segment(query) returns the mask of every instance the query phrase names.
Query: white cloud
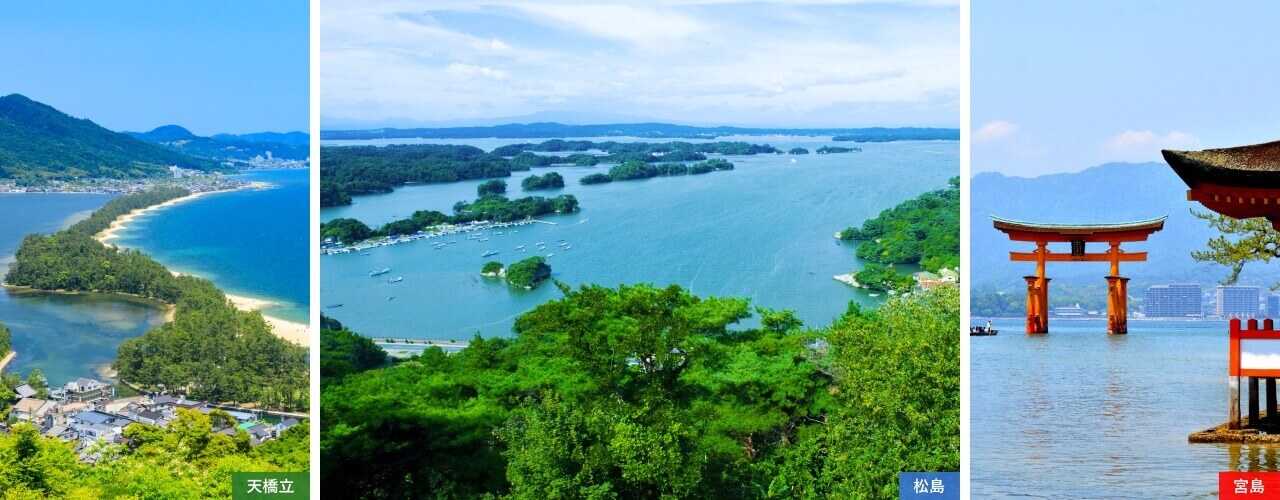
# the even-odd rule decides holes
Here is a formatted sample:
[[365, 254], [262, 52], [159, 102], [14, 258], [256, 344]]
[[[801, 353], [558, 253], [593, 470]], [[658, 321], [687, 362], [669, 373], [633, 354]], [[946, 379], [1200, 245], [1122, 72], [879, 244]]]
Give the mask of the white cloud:
[[1202, 143], [1200, 139], [1194, 135], [1179, 131], [1172, 131], [1162, 136], [1156, 132], [1149, 130], [1126, 130], [1109, 139], [1104, 147], [1104, 154], [1113, 160], [1134, 161], [1146, 161], [1159, 159], [1161, 149], [1189, 150], [1200, 149]]
[[1012, 134], [1018, 130], [1018, 126], [1010, 122], [1001, 120], [997, 120], [983, 124], [977, 131], [973, 133], [973, 142], [989, 142], [1001, 139]]
[[739, 5], [678, 1], [605, 6], [557, 4], [533, 6], [502, 0], [479, 4], [442, 0], [425, 7], [421, 2], [329, 0], [321, 14], [322, 106], [327, 117], [366, 120], [406, 117], [425, 121], [521, 115], [542, 111], [591, 111], [681, 122], [791, 126], [954, 125], [959, 116], [960, 65], [958, 12], [952, 7], [904, 7], [906, 14], [852, 6], [819, 6], [770, 3]]
[[453, 75], [468, 78], [479, 76], [496, 79], [504, 79], [508, 75], [505, 71], [493, 69], [489, 67], [465, 64], [455, 62], [445, 67], [443, 72]]

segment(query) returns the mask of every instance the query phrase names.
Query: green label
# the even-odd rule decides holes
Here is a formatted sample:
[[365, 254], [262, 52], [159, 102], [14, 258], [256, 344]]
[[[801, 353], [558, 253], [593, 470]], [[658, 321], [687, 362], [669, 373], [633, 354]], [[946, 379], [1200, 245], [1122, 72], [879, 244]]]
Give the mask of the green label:
[[306, 472], [262, 472], [258, 473], [232, 473], [232, 500], [251, 499], [279, 499], [283, 498], [310, 499], [310, 474]]

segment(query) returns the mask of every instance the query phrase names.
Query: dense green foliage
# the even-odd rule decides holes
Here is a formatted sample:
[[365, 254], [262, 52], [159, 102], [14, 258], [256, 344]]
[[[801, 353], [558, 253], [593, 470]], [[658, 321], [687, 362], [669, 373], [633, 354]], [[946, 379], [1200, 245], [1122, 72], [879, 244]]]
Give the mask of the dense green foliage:
[[508, 177], [514, 169], [505, 158], [486, 153], [481, 149], [469, 146], [418, 144], [410, 145], [331, 147], [322, 148], [320, 174], [322, 195], [322, 206], [350, 203], [350, 195], [389, 192], [393, 187], [412, 182], [421, 183], [451, 182], [472, 179]]
[[131, 294], [174, 305], [174, 320], [120, 344], [113, 366], [125, 381], [152, 388], [162, 384], [171, 390], [183, 390], [196, 399], [238, 403], [254, 403], [271, 408], [307, 408], [308, 388], [307, 350], [273, 335], [259, 312], [238, 311], [210, 281], [189, 276], [174, 276], [169, 270], [143, 253], [105, 245], [92, 238], [109, 214], [128, 210], [145, 202], [163, 200], [166, 193], [154, 191], [119, 198], [65, 231], [49, 235], [32, 234], [24, 238], [5, 278], [7, 284], [47, 290], [88, 291]]
[[178, 153], [101, 127], [90, 120], [73, 118], [47, 105], [33, 101], [18, 93], [0, 97], [0, 179], [11, 178], [22, 184], [41, 185], [50, 181], [86, 178], [142, 178], [169, 175], [169, 165], [209, 171], [221, 169], [215, 162]]
[[533, 190], [562, 188], [565, 186], [563, 177], [558, 173], [554, 172], [550, 172], [541, 176], [537, 175], [533, 175], [523, 180], [521, 184], [524, 191]]
[[551, 267], [547, 264], [545, 258], [541, 256], [531, 256], [512, 264], [506, 268], [506, 278], [511, 285], [526, 288], [533, 288], [550, 278], [552, 271]]
[[505, 181], [500, 179], [496, 179], [483, 182], [477, 186], [477, 196], [482, 197], [490, 195], [502, 195], [506, 193], [507, 185]]
[[799, 155], [808, 154], [811, 152], [807, 149], [802, 147], [796, 147], [788, 151], [788, 153], [794, 155]]
[[131, 425], [125, 432], [127, 444], [106, 446], [102, 451], [103, 457], [95, 465], [80, 462], [72, 443], [40, 436], [38, 430], [27, 424], [16, 425], [8, 435], [0, 434], [0, 495], [7, 499], [48, 498], [159, 498], [174, 499], [231, 498], [231, 473], [236, 472], [304, 472], [308, 470], [309, 424], [302, 423], [284, 432], [279, 439], [251, 448], [248, 435], [240, 429], [232, 436], [210, 432], [232, 427], [235, 420], [220, 410], [204, 416], [201, 412], [178, 409], [179, 418], [164, 429], [142, 424]]
[[612, 182], [612, 179], [609, 174], [603, 173], [593, 173], [582, 177], [579, 181], [582, 185], [600, 184], [605, 183]]
[[481, 273], [485, 275], [493, 275], [495, 276], [505, 268], [502, 263], [495, 261], [489, 261], [484, 264], [482, 268]]
[[616, 181], [651, 178], [655, 177], [706, 173], [721, 170], [730, 170], [734, 168], [732, 163], [724, 159], [716, 158], [690, 165], [679, 163], [670, 163], [652, 164], [636, 160], [628, 161], [612, 167], [607, 174], [603, 173], [594, 173], [583, 177], [578, 181], [584, 185], [597, 184]]
[[11, 331], [6, 327], [2, 321], [0, 321], [0, 360], [2, 360], [10, 353], [12, 348]]
[[[1256, 261], [1264, 266], [1280, 255], [1280, 234], [1267, 219], [1260, 217], [1245, 219], [1238, 219], [1210, 212], [1191, 211], [1194, 216], [1204, 221], [1219, 234], [1206, 242], [1206, 249], [1191, 252], [1192, 258], [1198, 262], [1207, 262], [1223, 266], [1228, 269], [1228, 275], [1220, 282], [1225, 285], [1235, 285], [1246, 264]], [[1279, 280], [1271, 288], [1280, 287]]]
[[846, 153], [853, 152], [860, 152], [861, 148], [851, 147], [829, 146], [821, 146], [814, 151], [818, 154]]
[[861, 228], [849, 227], [840, 232], [840, 239], [862, 241], [857, 250], [857, 257], [884, 264], [918, 263], [929, 271], [936, 271], [942, 268], [956, 269], [959, 264], [959, 202], [960, 196], [957, 178], [952, 178], [947, 189], [928, 192], [882, 212], [877, 217], [865, 221]]
[[542, 215], [572, 213], [581, 209], [574, 195], [565, 194], [550, 198], [534, 196], [511, 200], [499, 195], [485, 195], [470, 203], [460, 202], [454, 205], [455, 214], [450, 216], [437, 211], [425, 210], [417, 211], [407, 218], [390, 222], [375, 230], [355, 219], [339, 218], [322, 224], [320, 229], [322, 238], [335, 237], [345, 244], [362, 241], [368, 238], [410, 234], [443, 224], [459, 224], [476, 221], [509, 222], [528, 219]]
[[[439, 145], [344, 146], [323, 148], [321, 156], [321, 207], [350, 204], [352, 195], [389, 192], [396, 186], [412, 182], [451, 182], [470, 179], [507, 177], [514, 171], [526, 171], [536, 167], [565, 164], [591, 166], [601, 163], [668, 163], [645, 171], [646, 175], [626, 178], [636, 178], [683, 174], [685, 167], [679, 163], [706, 160], [706, 154], [749, 155], [781, 152], [772, 146], [751, 144], [744, 142], [716, 142], [695, 144], [686, 142], [656, 143], [570, 140], [553, 139], [537, 144], [525, 143], [502, 146], [489, 153], [471, 146]], [[695, 173], [724, 170], [721, 163], [708, 163]], [[603, 158], [580, 152], [599, 149], [608, 153]], [[566, 156], [534, 154], [540, 152], [574, 152]], [[502, 194], [506, 189], [481, 191], [479, 195]], [[497, 183], [485, 182], [482, 187], [493, 187]]]
[[370, 339], [356, 334], [338, 324], [326, 324], [322, 324], [320, 348], [321, 354], [321, 384], [329, 384], [340, 380], [347, 375], [382, 366], [387, 362], [386, 353]]
[[914, 283], [913, 277], [899, 273], [894, 269], [878, 263], [869, 263], [861, 269], [854, 272], [854, 278], [858, 283], [875, 290], [902, 292], [910, 291]]
[[340, 497], [475, 497], [488, 494], [527, 498], [636, 498], [893, 497], [897, 490], [896, 474], [903, 470], [958, 470], [959, 461], [959, 295], [954, 287], [893, 299], [877, 311], [865, 311], [855, 307], [828, 330], [807, 331], [790, 312], [758, 309], [760, 328], [730, 329], [752, 313], [746, 299], [696, 297], [676, 286], [560, 287], [564, 295], [517, 318], [512, 339], [476, 339], [458, 354], [447, 355], [437, 347], [401, 364], [352, 374], [324, 388], [321, 451], [323, 492]]

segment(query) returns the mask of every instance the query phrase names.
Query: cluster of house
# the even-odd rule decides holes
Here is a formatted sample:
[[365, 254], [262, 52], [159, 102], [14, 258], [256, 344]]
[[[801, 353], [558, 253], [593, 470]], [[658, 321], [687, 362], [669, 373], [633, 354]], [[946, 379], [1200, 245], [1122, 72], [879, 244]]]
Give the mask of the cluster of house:
[[257, 415], [250, 412], [217, 408], [207, 403], [168, 395], [143, 395], [116, 399], [113, 386], [92, 379], [80, 378], [61, 387], [48, 389], [47, 399], [38, 398], [40, 392], [28, 385], [19, 386], [15, 391], [18, 401], [9, 410], [9, 421], [32, 424], [46, 436], [74, 443], [82, 458], [92, 460], [88, 455], [97, 442], [120, 443], [124, 440], [124, 431], [129, 425], [144, 424], [164, 427], [178, 418], [177, 409], [198, 411], [207, 414], [220, 409], [235, 418], [236, 426], [210, 430], [232, 436], [242, 429], [248, 434], [253, 446], [279, 437], [281, 433], [299, 423], [298, 419], [286, 418], [275, 424], [260, 421]]
[[942, 268], [936, 273], [924, 271], [915, 273], [914, 275], [918, 288], [930, 288], [941, 285], [957, 285], [960, 278], [959, 271], [946, 268]]

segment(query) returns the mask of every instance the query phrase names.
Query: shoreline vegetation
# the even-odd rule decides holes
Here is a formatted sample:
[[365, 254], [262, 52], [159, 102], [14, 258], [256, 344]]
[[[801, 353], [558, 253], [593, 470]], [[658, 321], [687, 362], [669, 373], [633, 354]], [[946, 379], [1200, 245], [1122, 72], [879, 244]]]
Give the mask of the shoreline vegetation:
[[[406, 360], [392, 360], [374, 340], [351, 331], [332, 318], [321, 319], [321, 487], [336, 496], [390, 496], [409, 487], [423, 496], [472, 497], [551, 497], [588, 492], [604, 497], [639, 498], [890, 497], [896, 494], [899, 470], [955, 470], [959, 457], [959, 289], [944, 286], [892, 299], [873, 311], [854, 304], [830, 326], [808, 329], [790, 312], [750, 306], [748, 298], [694, 296], [679, 286], [625, 285], [614, 287], [556, 284], [564, 295], [517, 317], [512, 338], [475, 338], [454, 353], [433, 345]], [[753, 315], [761, 326], [744, 330], [736, 324]]]
[[[271, 184], [263, 182], [249, 182], [233, 188], [195, 192], [156, 204], [134, 209], [113, 219], [107, 227], [92, 237], [103, 245], [119, 246], [111, 241], [120, 238], [120, 233], [128, 229], [128, 224], [141, 216], [205, 196], [245, 189], [269, 189]], [[242, 311], [259, 311], [274, 334], [297, 345], [304, 347], [309, 346], [309, 324], [289, 320], [272, 315], [266, 310], [279, 304], [266, 299], [240, 295], [226, 294], [228, 300]], [[170, 271], [175, 277], [183, 274], [176, 271]]]
[[[576, 197], [567, 193], [551, 198], [532, 196], [511, 200], [500, 194], [483, 194], [473, 202], [458, 201], [454, 206], [454, 215], [450, 216], [434, 210], [422, 210], [414, 212], [410, 217], [387, 223], [375, 230], [355, 218], [337, 218], [321, 224], [322, 249], [329, 253], [340, 253], [347, 247], [376, 239], [390, 244], [443, 234], [452, 234], [508, 224], [518, 224], [538, 222], [535, 218], [542, 215], [574, 213], [581, 210]], [[505, 183], [498, 180], [505, 190]]]
[[[764, 154], [781, 154], [785, 152], [767, 144], [761, 145], [738, 141], [730, 142], [693, 143], [676, 141], [662, 143], [573, 140], [551, 139], [538, 144], [522, 143], [504, 145], [487, 152], [477, 147], [464, 145], [410, 144], [379, 146], [327, 146], [322, 148], [321, 175], [321, 207], [349, 205], [355, 195], [392, 192], [398, 186], [416, 183], [444, 183], [478, 179], [495, 179], [509, 177], [515, 172], [556, 165], [593, 166], [600, 164], [614, 164], [608, 175], [613, 180], [618, 180], [732, 169], [732, 164], [722, 158], [708, 159], [708, 155], [738, 156]], [[858, 149], [837, 147], [830, 152], [851, 152]], [[547, 153], [568, 153], [565, 157]]]
[[916, 280], [911, 276], [900, 273], [892, 267], [896, 264], [918, 264], [926, 271], [935, 273], [943, 269], [958, 269], [960, 264], [959, 215], [959, 176], [948, 179], [948, 188], [925, 193], [883, 211], [876, 217], [864, 221], [861, 227], [849, 227], [834, 234], [835, 238], [845, 241], [859, 241], [855, 256], [870, 262], [861, 269], [851, 272], [850, 281], [869, 289], [902, 293], [910, 291]]
[[4, 282], [36, 289], [129, 294], [157, 300], [173, 306], [171, 321], [121, 343], [111, 367], [119, 372], [119, 380], [149, 388], [165, 387], [199, 399], [285, 410], [304, 409], [309, 406], [307, 350], [273, 331], [270, 324], [260, 312], [239, 310], [243, 307], [264, 307], [266, 301], [241, 299], [238, 305], [209, 280], [173, 272], [136, 249], [123, 249], [97, 239], [119, 216], [157, 205], [191, 198], [191, 191], [169, 185], [114, 199], [85, 219], [53, 235], [30, 234], [23, 239]]

